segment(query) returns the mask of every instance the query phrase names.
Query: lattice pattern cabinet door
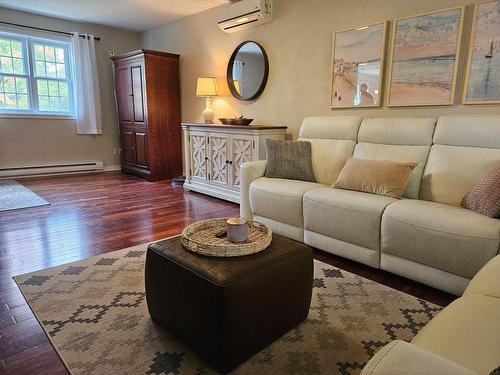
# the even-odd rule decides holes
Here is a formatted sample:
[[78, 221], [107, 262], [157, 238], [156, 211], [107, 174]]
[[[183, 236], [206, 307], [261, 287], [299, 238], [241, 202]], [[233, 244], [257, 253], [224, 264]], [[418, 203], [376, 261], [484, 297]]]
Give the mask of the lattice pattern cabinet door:
[[207, 140], [208, 138], [206, 134], [201, 133], [201, 134], [192, 133], [190, 137], [191, 151], [192, 158], [191, 159], [191, 174], [192, 178], [204, 181], [208, 180], [208, 163]]
[[231, 136], [231, 157], [230, 159], [232, 163], [231, 166], [231, 188], [234, 190], [240, 190], [240, 168], [241, 164], [255, 160], [254, 155], [254, 137], [236, 136]]
[[256, 125], [239, 127], [219, 124], [197, 124], [183, 123], [184, 161], [184, 168], [186, 175], [184, 189], [201, 193], [238, 203], [240, 199], [240, 190], [242, 186], [240, 170], [243, 163], [265, 159], [265, 139], [285, 139], [286, 126], [276, 126]]
[[211, 134], [210, 135], [209, 147], [210, 151], [210, 182], [218, 185], [227, 186], [229, 181], [228, 176], [229, 165], [228, 154], [228, 139], [227, 135]]

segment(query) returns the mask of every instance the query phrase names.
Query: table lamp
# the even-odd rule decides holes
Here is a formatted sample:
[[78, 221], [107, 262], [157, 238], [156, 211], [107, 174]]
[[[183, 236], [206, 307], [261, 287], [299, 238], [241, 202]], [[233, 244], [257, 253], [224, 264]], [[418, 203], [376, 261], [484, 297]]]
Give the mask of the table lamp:
[[201, 97], [206, 97], [206, 107], [203, 112], [203, 116], [205, 123], [213, 123], [214, 118], [215, 114], [211, 107], [211, 96], [217, 96], [218, 94], [216, 78], [212, 77], [199, 77], [197, 83], [196, 96]]

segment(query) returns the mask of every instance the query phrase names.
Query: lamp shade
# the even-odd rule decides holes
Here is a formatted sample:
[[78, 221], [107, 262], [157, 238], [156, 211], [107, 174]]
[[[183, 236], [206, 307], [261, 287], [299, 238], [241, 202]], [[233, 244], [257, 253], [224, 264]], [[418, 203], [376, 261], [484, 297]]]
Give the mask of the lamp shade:
[[203, 97], [212, 96], [217, 96], [218, 94], [216, 78], [212, 77], [200, 77], [202, 78], [198, 78], [197, 85], [196, 95], [199, 96]]

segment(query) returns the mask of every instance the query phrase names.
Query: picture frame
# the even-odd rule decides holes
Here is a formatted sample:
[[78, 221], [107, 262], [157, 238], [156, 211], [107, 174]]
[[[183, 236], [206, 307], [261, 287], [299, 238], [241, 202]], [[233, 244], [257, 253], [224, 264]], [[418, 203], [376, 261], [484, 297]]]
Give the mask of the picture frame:
[[388, 21], [382, 21], [358, 27], [337, 31], [333, 35], [330, 94], [330, 105], [331, 109], [380, 107], [383, 102], [384, 72]]
[[[472, 104], [500, 104], [500, 0], [485, 0], [475, 3], [466, 70], [462, 99], [462, 103], [467, 105]], [[493, 10], [498, 12], [495, 17]]]
[[443, 106], [455, 104], [458, 68], [460, 63], [461, 43], [464, 22], [465, 6], [461, 6], [394, 19], [392, 23], [392, 33], [388, 79], [388, 90], [386, 102], [388, 107]]

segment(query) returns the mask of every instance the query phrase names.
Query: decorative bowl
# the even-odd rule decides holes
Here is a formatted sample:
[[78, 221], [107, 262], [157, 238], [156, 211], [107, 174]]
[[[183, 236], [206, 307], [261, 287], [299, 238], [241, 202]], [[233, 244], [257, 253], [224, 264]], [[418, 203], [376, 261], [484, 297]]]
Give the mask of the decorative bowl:
[[246, 126], [251, 124], [253, 120], [254, 119], [242, 118], [219, 118], [222, 124], [227, 125], [244, 125]]

